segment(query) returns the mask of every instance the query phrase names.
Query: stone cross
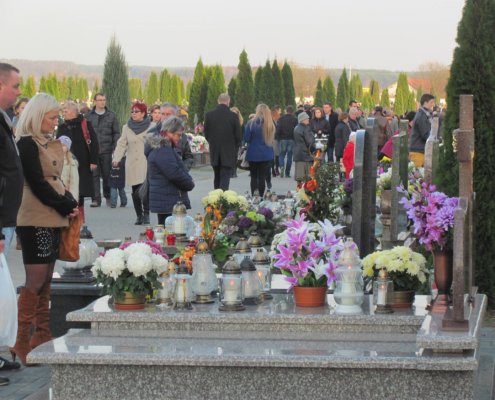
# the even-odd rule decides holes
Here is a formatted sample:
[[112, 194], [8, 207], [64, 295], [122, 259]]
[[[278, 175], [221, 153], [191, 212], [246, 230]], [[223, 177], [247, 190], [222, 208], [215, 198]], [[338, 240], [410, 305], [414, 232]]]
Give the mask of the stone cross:
[[438, 133], [439, 121], [438, 117], [433, 117], [431, 123], [431, 128], [430, 135], [427, 140], [425, 146], [424, 174], [425, 181], [433, 183], [435, 176], [436, 170], [438, 166], [439, 146]]
[[375, 228], [376, 206], [377, 155], [379, 130], [378, 121], [374, 118], [367, 118], [366, 130], [358, 130], [356, 136], [354, 170], [353, 170], [352, 223], [352, 236], [360, 251], [360, 256], [364, 257], [374, 251], [375, 247]]

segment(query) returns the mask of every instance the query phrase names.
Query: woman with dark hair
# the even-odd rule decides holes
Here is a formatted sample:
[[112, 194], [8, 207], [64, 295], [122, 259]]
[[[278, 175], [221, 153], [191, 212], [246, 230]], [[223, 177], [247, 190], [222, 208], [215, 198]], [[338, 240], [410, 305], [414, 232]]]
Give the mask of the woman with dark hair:
[[152, 106], [149, 111], [149, 116], [152, 122], [156, 124], [160, 123], [161, 121], [161, 114], [160, 105], [156, 105], [156, 104]]
[[15, 134], [15, 127], [16, 127], [19, 120], [20, 116], [23, 111], [29, 100], [29, 98], [25, 97], [23, 97], [19, 99], [18, 100], [14, 106], [14, 117], [12, 121], [12, 125]]
[[[49, 324], [50, 312], [49, 307], [51, 282], [55, 262], [59, 254], [60, 228], [69, 226], [69, 218], [78, 215], [77, 202], [64, 186], [61, 177], [64, 160], [63, 146], [59, 140], [52, 140], [52, 134], [58, 124], [59, 105], [56, 99], [46, 93], [39, 93], [30, 100], [19, 120], [16, 135], [18, 139], [17, 145], [23, 168], [25, 182], [22, 201], [17, 217], [17, 231], [22, 247], [22, 253], [26, 277], [25, 285], [21, 287], [18, 302], [18, 331], [15, 345], [10, 350], [14, 359], [18, 356], [22, 363], [26, 365], [26, 356], [33, 348], [51, 339]], [[32, 325], [35, 327], [30, 339]]]
[[275, 134], [275, 126], [273, 122], [270, 108], [265, 104], [259, 104], [256, 108], [255, 118], [246, 125], [244, 136], [244, 140], [247, 144], [246, 160], [249, 161], [250, 174], [251, 180], [250, 184], [252, 196], [257, 191], [260, 196], [263, 196], [265, 191], [265, 182], [267, 174], [270, 172], [270, 165], [274, 157], [273, 143]]
[[163, 122], [160, 133], [157, 136], [154, 132], [147, 134], [145, 149], [145, 154], [148, 160], [149, 200], [150, 211], [158, 214], [158, 224], [164, 225], [166, 218], [171, 215], [173, 207], [178, 201], [182, 201], [189, 210], [191, 207], [187, 192], [192, 190], [195, 186], [192, 178], [189, 174], [185, 165], [177, 151], [180, 146], [181, 137], [184, 132], [184, 122], [179, 118], [174, 116]]
[[310, 123], [311, 129], [316, 138], [327, 138], [330, 131], [330, 124], [325, 118], [322, 108], [316, 107], [313, 112], [313, 116]]
[[147, 115], [147, 107], [145, 103], [135, 102], [131, 108], [131, 116], [127, 124], [123, 126], [121, 136], [117, 142], [112, 161], [112, 167], [118, 167], [119, 163], [126, 154], [125, 171], [126, 171], [125, 178], [127, 185], [132, 187], [132, 198], [137, 218], [134, 225], [146, 225], [150, 224], [149, 213], [149, 205], [146, 197], [142, 200], [139, 194], [139, 190], [146, 179], [147, 169], [147, 161], [144, 152], [144, 144], [149, 130], [155, 126]]
[[351, 132], [351, 128], [349, 124], [349, 114], [345, 112], [341, 112], [339, 116], [339, 122], [335, 129], [335, 154], [337, 162], [339, 162], [343, 155], [344, 149], [348, 141]]

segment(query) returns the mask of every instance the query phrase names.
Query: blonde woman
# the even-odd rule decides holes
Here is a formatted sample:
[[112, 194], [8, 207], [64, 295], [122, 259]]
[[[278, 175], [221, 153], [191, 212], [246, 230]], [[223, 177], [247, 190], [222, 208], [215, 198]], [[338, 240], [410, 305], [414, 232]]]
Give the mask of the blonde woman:
[[274, 158], [273, 141], [274, 141], [275, 129], [270, 108], [265, 104], [259, 104], [256, 109], [255, 118], [246, 125], [244, 136], [244, 140], [247, 144], [247, 149], [246, 158], [250, 165], [251, 183], [251, 192], [253, 196], [256, 191], [263, 197], [265, 190], [265, 179], [269, 170], [271, 162]]
[[[55, 98], [45, 93], [39, 93], [30, 100], [22, 114], [17, 127], [16, 137], [25, 180], [22, 202], [18, 213], [16, 230], [21, 242], [26, 281], [20, 292], [18, 300], [18, 330], [16, 342], [11, 351], [14, 361], [16, 356], [26, 365], [26, 355], [35, 347], [51, 339], [49, 324], [49, 306], [51, 281], [54, 265], [58, 256], [60, 237], [60, 228], [68, 226], [70, 217], [78, 215], [77, 202], [66, 189], [61, 179], [62, 170], [64, 163], [64, 154], [61, 141], [52, 139], [52, 135], [58, 124], [59, 105]], [[34, 325], [33, 335], [30, 339], [31, 325]]]

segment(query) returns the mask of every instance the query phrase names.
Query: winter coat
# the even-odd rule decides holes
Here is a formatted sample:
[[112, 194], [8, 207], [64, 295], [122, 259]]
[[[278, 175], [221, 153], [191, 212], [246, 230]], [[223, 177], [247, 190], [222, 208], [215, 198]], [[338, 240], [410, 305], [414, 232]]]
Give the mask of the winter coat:
[[97, 135], [99, 147], [99, 154], [106, 154], [113, 153], [117, 142], [120, 136], [120, 130], [119, 123], [115, 114], [115, 113], [107, 109], [104, 114], [100, 115], [96, 113], [95, 108], [93, 108], [87, 115], [87, 120], [90, 121]]
[[77, 160], [74, 155], [69, 151], [65, 157], [64, 155], [64, 161], [61, 178], [63, 182], [65, 187], [72, 195], [75, 199], [79, 199], [79, 183], [78, 164]]
[[261, 120], [257, 120], [249, 122], [246, 126], [244, 136], [244, 140], [248, 146], [247, 148], [246, 159], [248, 161], [256, 162], [269, 161], [274, 159], [274, 151], [272, 145], [268, 145], [264, 143], [262, 131], [263, 126]]
[[337, 158], [342, 158], [345, 146], [347, 144], [351, 130], [350, 126], [346, 122], [340, 121], [337, 126], [335, 130], [335, 154]]
[[[109, 187], [116, 189], [124, 189], [126, 184], [126, 166], [125, 168], [126, 161], [126, 157], [123, 157], [120, 161], [117, 167], [111, 167], [109, 179]], [[143, 154], [144, 157], [144, 151]]]
[[147, 161], [144, 152], [144, 145], [149, 129], [154, 127], [155, 123], [152, 122], [147, 128], [138, 134], [134, 133], [128, 126], [127, 124], [122, 127], [122, 134], [117, 143], [113, 157], [112, 162], [120, 162], [126, 153], [127, 152], [125, 168], [126, 170], [125, 179], [126, 185], [131, 186], [142, 184], [146, 180], [147, 166]]
[[224, 104], [219, 104], [216, 109], [205, 114], [204, 132], [205, 138], [209, 142], [210, 152], [210, 161], [212, 166], [221, 166], [235, 168], [237, 161], [237, 150], [241, 144], [242, 134], [240, 124], [239, 117], [234, 113]]
[[327, 136], [330, 132], [330, 125], [328, 121], [324, 118], [315, 118], [310, 121], [310, 125], [313, 133], [315, 134], [313, 135], [317, 135], [320, 130], [322, 135]]
[[376, 112], [373, 116], [377, 121], [379, 129], [378, 144], [380, 147], [384, 146], [387, 141], [391, 138], [392, 134], [392, 130], [389, 123], [387, 118], [380, 113], [382, 112]]
[[[338, 115], [337, 113], [332, 111], [333, 112], [328, 115], [328, 120], [330, 127], [327, 144], [328, 147], [334, 147], [335, 145], [335, 129], [339, 121], [338, 120]], [[327, 115], [325, 115], [325, 120], [327, 117]]]
[[349, 120], [349, 125], [351, 129], [351, 131], [357, 132], [357, 130], [362, 129], [363, 129], [358, 120], [352, 120], [350, 117]]
[[69, 222], [68, 216], [78, 204], [70, 192], [66, 190], [61, 178], [64, 155], [61, 142], [57, 140], [50, 141], [44, 138], [34, 138], [30, 136], [24, 136], [17, 142], [24, 173], [25, 181], [21, 205], [17, 217], [17, 226], [54, 227], [63, 227], [68, 226]]
[[354, 165], [354, 154], [355, 146], [353, 142], [347, 142], [346, 146], [345, 147], [342, 159], [343, 164], [345, 168], [345, 175], [346, 179], [349, 179], [350, 174], [353, 169]]
[[5, 119], [3, 114], [0, 110], [0, 232], [2, 227], [12, 227], [16, 226], [16, 219], [19, 208], [21, 204], [24, 182], [23, 170], [17, 147], [14, 138], [12, 130]]
[[[180, 154], [185, 165], [188, 171], [191, 169], [194, 164], [194, 158], [186, 133], [181, 136], [180, 148], [176, 148], [176, 151]], [[161, 129], [161, 121], [155, 126], [147, 131], [150, 133], [153, 133], [159, 136]]]
[[88, 146], [85, 140], [81, 124], [84, 117], [81, 115], [71, 120], [67, 120], [58, 127], [57, 133], [57, 137], [64, 136], [68, 136], [72, 141], [71, 152], [76, 158], [78, 162], [79, 186], [79, 195], [82, 197], [94, 197], [94, 188], [92, 172], [90, 168], [90, 164], [98, 165], [99, 153], [99, 147], [97, 135], [91, 123], [87, 120], [87, 125], [91, 141]]
[[290, 114], [286, 114], [282, 116], [278, 122], [277, 128], [275, 136], [277, 141], [286, 140], [294, 140], [294, 129], [298, 123], [297, 119], [294, 115]]
[[304, 161], [309, 162], [313, 161], [313, 157], [310, 152], [315, 142], [315, 138], [311, 130], [311, 125], [298, 124], [294, 130], [294, 140], [293, 161]]
[[172, 146], [171, 141], [167, 138], [160, 135], [156, 135], [149, 133], [146, 140], [145, 153], [148, 160], [149, 198], [150, 211], [156, 213], [164, 214], [171, 213], [174, 206], [178, 201], [182, 201], [188, 209], [191, 207], [187, 192], [192, 190], [195, 186], [192, 178], [189, 174], [180, 156]]
[[424, 153], [425, 149], [425, 145], [428, 138], [430, 134], [431, 128], [431, 115], [430, 111], [423, 107], [420, 107], [417, 112], [414, 119], [413, 127], [411, 137], [410, 135], [409, 149], [411, 152], [415, 152]]

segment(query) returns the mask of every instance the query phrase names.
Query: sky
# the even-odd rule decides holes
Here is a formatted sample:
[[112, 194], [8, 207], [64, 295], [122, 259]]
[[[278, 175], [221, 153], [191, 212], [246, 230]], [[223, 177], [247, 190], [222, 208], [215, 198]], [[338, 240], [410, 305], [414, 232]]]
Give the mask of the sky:
[[237, 66], [240, 52], [245, 48], [252, 66], [263, 64], [267, 58], [293, 61], [302, 66], [320, 66], [328, 68], [379, 69], [413, 71], [426, 62], [436, 62], [447, 65], [451, 64], [458, 24], [461, 18], [464, 0], [253, 0], [143, 0], [87, 0], [71, 2], [64, 0], [0, 0], [0, 13], [2, 20], [0, 27], [0, 58], [13, 59], [70, 61], [81, 64], [103, 65], [110, 37], [114, 34], [121, 45], [128, 64], [165, 67], [194, 66], [200, 56], [207, 65]]

